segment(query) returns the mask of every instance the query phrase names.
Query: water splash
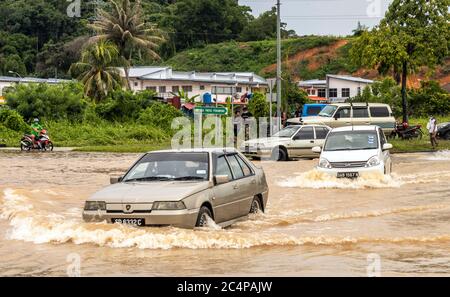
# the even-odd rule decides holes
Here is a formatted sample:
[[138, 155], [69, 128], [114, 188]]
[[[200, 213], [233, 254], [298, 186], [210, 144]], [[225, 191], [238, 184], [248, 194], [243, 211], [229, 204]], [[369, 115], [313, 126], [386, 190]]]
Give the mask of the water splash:
[[314, 169], [306, 172], [300, 173], [297, 176], [288, 178], [284, 180], [278, 181], [278, 185], [282, 187], [301, 188], [324, 189], [366, 189], [389, 188], [399, 188], [405, 185], [410, 184], [427, 183], [438, 182], [444, 177], [450, 177], [450, 171], [444, 171], [415, 174], [405, 175], [400, 175], [393, 173], [390, 175], [386, 175], [379, 173], [375, 173], [365, 174], [356, 179], [340, 179]]
[[432, 154], [432, 156], [429, 156], [423, 159], [434, 161], [443, 161], [450, 160], [450, 150], [441, 150], [443, 151], [439, 151]]
[[[414, 237], [353, 237], [349, 236], [343, 237], [317, 236], [297, 237], [277, 232], [254, 232], [230, 229], [223, 229], [217, 228], [213, 225], [199, 230], [186, 230], [169, 227], [163, 228], [137, 228], [118, 224], [96, 223], [83, 223], [79, 217], [79, 213], [73, 208], [64, 213], [58, 214], [36, 209], [27, 197], [12, 189], [6, 189], [3, 194], [0, 217], [8, 221], [11, 228], [7, 231], [7, 239], [18, 240], [40, 244], [45, 243], [62, 244], [70, 242], [76, 244], [91, 244], [116, 248], [163, 249], [179, 248], [200, 249], [235, 249], [268, 246], [329, 245], [339, 245], [369, 243], [391, 243], [395, 244], [412, 243], [450, 243], [450, 235], [441, 235]], [[343, 217], [316, 217], [315, 221], [320, 221], [343, 218]]]

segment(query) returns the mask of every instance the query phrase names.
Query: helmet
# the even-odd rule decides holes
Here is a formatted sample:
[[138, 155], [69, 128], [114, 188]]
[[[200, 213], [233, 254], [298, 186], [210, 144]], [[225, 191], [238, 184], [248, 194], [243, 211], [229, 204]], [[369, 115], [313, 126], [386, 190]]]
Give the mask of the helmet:
[[40, 122], [39, 121], [39, 119], [38, 118], [34, 118], [33, 122], [36, 123]]

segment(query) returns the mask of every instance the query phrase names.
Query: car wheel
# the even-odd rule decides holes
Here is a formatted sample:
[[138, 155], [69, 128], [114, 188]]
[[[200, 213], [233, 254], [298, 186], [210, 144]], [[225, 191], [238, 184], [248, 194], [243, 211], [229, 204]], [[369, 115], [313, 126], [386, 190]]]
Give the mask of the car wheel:
[[251, 214], [255, 214], [263, 212], [262, 205], [261, 206], [261, 201], [258, 197], [254, 197], [254, 199], [253, 199], [249, 213]]
[[212, 215], [210, 209], [207, 207], [206, 206], [202, 206], [199, 212], [196, 224], [196, 227], [206, 227], [208, 223], [208, 217], [212, 219]]
[[281, 147], [279, 148], [277, 148], [273, 149], [271, 159], [275, 161], [287, 161], [289, 157], [288, 158], [288, 154], [285, 148]]

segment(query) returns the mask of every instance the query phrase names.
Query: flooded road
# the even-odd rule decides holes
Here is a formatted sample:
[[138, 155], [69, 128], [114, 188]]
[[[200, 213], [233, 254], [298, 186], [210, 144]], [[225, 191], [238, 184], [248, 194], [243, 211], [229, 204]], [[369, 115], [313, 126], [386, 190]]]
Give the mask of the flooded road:
[[394, 155], [394, 173], [392, 177], [372, 176], [353, 181], [330, 179], [312, 170], [318, 160], [306, 160], [276, 163], [271, 162], [258, 164], [265, 169], [270, 188], [269, 202], [266, 214], [257, 215], [228, 229], [186, 230], [174, 228], [145, 228], [82, 222], [81, 213], [84, 201], [89, 195], [109, 183], [109, 176], [122, 174], [137, 158], [137, 154], [115, 154], [60, 152], [46, 154], [34, 153], [0, 152], [0, 276], [23, 275], [64, 276], [74, 255], [80, 258], [81, 275], [182, 276], [256, 275], [261, 276], [366, 276], [368, 265], [374, 254], [380, 257], [381, 275], [390, 276], [425, 275], [450, 275], [450, 151], [431, 154]]

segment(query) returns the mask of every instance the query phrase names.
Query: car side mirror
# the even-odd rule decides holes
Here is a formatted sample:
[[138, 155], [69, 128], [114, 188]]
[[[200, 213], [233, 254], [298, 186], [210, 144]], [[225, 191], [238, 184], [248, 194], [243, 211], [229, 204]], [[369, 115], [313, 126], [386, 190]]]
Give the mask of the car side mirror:
[[215, 174], [214, 179], [216, 185], [224, 184], [228, 182], [229, 182], [229, 176], [227, 175], [216, 175]]
[[340, 118], [339, 115], [340, 114], [336, 114], [334, 117], [335, 120], [338, 120]]
[[110, 184], [115, 184], [120, 183], [123, 179], [123, 177], [121, 176], [119, 177], [110, 177]]
[[386, 143], [384, 144], [382, 149], [384, 150], [382, 151], [389, 150], [393, 149], [393, 145], [389, 143]]
[[322, 150], [320, 146], [316, 146], [312, 148], [312, 152], [317, 153], [321, 153]]

